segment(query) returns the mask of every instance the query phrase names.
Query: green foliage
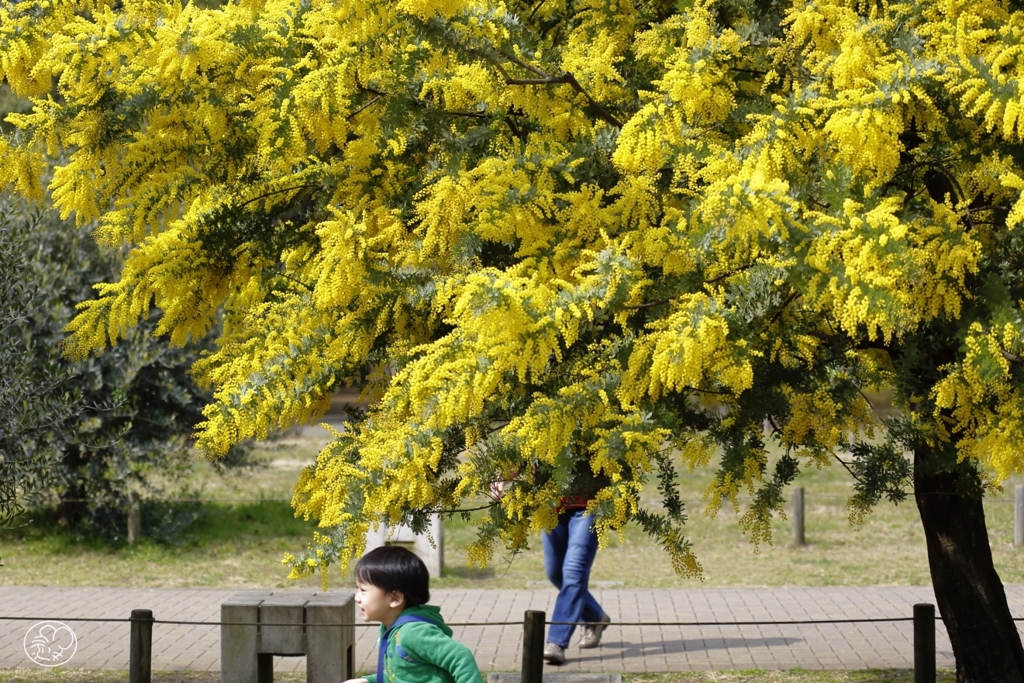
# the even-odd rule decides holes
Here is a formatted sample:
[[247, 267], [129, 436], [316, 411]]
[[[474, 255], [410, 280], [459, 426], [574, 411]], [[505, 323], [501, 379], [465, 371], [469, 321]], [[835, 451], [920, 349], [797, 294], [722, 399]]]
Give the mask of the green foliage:
[[[18, 308], [18, 318], [4, 329], [5, 366], [2, 376], [7, 385], [45, 387], [20, 400], [8, 390], [3, 399], [12, 406], [2, 413], [7, 420], [22, 427], [22, 435], [10, 428], [4, 431], [5, 439], [21, 442], [22, 461], [34, 465], [23, 477], [22, 496], [27, 506], [42, 506], [59, 499], [61, 522], [79, 533], [98, 534], [112, 542], [124, 538], [129, 491], [144, 499], [171, 492], [190, 471], [195, 458], [189, 438], [210, 395], [196, 388], [188, 369], [207, 346], [201, 340], [189, 350], [174, 348], [153, 335], [154, 323], [145, 324], [132, 331], [104, 357], [75, 361], [62, 358], [60, 349], [78, 302], [92, 298], [92, 285], [116, 276], [122, 254], [102, 251], [85, 228], [60, 220], [55, 212], [5, 200], [3, 206], [4, 234], [20, 236], [5, 253], [8, 258], [20, 259], [17, 277], [5, 281], [3, 302]], [[199, 516], [195, 505], [144, 514], [144, 531], [156, 538], [171, 539]], [[247, 465], [246, 444], [218, 462], [219, 468]], [[54, 405], [56, 391], [64, 401], [73, 400], [76, 411]]]
[[55, 354], [33, 358], [31, 341], [22, 333], [29, 313], [42, 303], [39, 290], [30, 279], [25, 246], [25, 233], [38, 225], [40, 214], [28, 214], [8, 197], [0, 196], [0, 291], [0, 524], [10, 524], [27, 505], [31, 505], [53, 487], [59, 479], [61, 450], [56, 445], [60, 435], [67, 431], [75, 419], [82, 403], [81, 393], [71, 385], [69, 369], [62, 367]]

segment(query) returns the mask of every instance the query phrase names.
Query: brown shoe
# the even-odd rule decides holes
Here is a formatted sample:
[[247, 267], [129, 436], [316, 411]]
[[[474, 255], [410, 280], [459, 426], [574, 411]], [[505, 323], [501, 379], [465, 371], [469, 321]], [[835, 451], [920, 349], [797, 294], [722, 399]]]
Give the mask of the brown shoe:
[[547, 663], [554, 665], [560, 665], [564, 664], [565, 660], [564, 648], [554, 643], [545, 643], [543, 657]]
[[610, 618], [607, 614], [603, 614], [599, 622], [585, 624], [581, 630], [581, 636], [579, 644], [579, 648], [593, 648], [599, 645], [603, 632], [611, 622]]

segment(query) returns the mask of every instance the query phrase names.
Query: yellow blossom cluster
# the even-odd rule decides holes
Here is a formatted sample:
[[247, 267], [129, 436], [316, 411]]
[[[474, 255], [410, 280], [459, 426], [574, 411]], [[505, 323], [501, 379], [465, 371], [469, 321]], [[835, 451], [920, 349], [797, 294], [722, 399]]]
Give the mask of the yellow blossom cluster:
[[[425, 514], [483, 507], [469, 558], [486, 563], [498, 545], [513, 553], [556, 522], [559, 504], [582, 475], [600, 483], [588, 506], [602, 541], [635, 520], [665, 548], [682, 575], [700, 574], [671, 483], [694, 467], [719, 467], [704, 504], [708, 514], [753, 495], [740, 523], [755, 542], [770, 542], [770, 522], [799, 466], [820, 466], [878, 423], [863, 390], [890, 386], [923, 445], [947, 446], [1001, 478], [1023, 469], [1024, 265], [1016, 232], [1024, 217], [1022, 13], [996, 0], [762, 3], [470, 0], [234, 0], [209, 9], [176, 0], [15, 0], [0, 7], [0, 80], [32, 107], [5, 119], [14, 132], [0, 136], [0, 184], [95, 225], [97, 240], [127, 251], [119, 282], [100, 283], [71, 326], [66, 349], [74, 357], [99, 352], [151, 314], [176, 345], [218, 328], [219, 344], [193, 371], [215, 394], [196, 433], [200, 447], [216, 456], [238, 441], [322, 416], [339, 386], [359, 385], [371, 408], [355, 413], [295, 485], [294, 510], [320, 524], [307, 550], [286, 558], [297, 577], [358, 556], [369, 525], [422, 521]], [[662, 506], [644, 506], [640, 491], [661, 481]], [[487, 495], [498, 482], [508, 483], [498, 503]]]

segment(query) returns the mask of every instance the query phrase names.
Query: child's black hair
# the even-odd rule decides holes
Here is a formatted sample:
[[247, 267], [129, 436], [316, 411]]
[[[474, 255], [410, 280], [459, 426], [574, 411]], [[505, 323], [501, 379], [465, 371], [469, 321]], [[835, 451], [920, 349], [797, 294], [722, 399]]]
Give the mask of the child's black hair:
[[357, 581], [375, 586], [387, 592], [400, 592], [406, 600], [406, 607], [413, 607], [427, 603], [429, 599], [429, 573], [423, 561], [412, 552], [400, 546], [381, 546], [364, 555], [356, 564], [354, 573]]

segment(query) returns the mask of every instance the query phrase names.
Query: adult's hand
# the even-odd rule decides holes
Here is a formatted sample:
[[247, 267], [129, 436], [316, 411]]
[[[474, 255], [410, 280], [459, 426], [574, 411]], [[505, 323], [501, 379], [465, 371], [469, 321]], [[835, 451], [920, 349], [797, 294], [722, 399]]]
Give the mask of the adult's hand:
[[496, 502], [500, 502], [503, 492], [510, 482], [506, 480], [502, 480], [491, 483], [489, 493], [489, 497]]

